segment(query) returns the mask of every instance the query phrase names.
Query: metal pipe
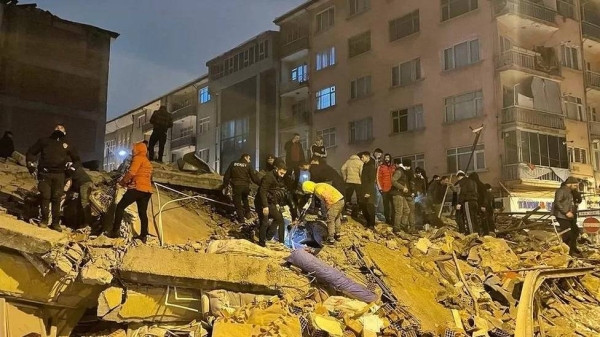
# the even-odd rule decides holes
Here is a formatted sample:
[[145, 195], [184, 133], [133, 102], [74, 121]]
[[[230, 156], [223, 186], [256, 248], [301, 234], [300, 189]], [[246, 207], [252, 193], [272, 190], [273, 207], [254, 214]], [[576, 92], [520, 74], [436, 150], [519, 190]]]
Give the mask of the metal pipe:
[[200, 313], [200, 310], [174, 304], [168, 302], [169, 295], [170, 291], [170, 286], [167, 286], [167, 293], [165, 297], [165, 303], [164, 301], [165, 306], [169, 306], [186, 310], [198, 313]]

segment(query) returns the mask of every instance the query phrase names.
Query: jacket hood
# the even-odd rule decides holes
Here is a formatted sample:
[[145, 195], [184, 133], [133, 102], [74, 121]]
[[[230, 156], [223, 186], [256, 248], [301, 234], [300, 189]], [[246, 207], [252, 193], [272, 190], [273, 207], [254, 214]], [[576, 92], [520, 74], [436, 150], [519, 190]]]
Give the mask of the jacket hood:
[[350, 156], [350, 160], [360, 160], [359, 156], [355, 154]]
[[140, 142], [141, 143], [135, 143], [133, 146], [133, 156], [146, 156], [147, 154], [147, 147], [144, 143]]

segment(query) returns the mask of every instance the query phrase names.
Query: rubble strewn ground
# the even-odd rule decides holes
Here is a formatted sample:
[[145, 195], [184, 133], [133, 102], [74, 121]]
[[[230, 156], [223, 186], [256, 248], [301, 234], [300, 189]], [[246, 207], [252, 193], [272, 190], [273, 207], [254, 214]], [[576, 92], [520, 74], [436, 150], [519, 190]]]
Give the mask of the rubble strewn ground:
[[[381, 336], [522, 336], [520, 315], [529, 315], [525, 321], [532, 323], [535, 333], [544, 332], [546, 336], [597, 336], [600, 332], [600, 276], [593, 267], [600, 263], [597, 247], [588, 242], [582, 248], [585, 258], [573, 259], [551, 228], [544, 224], [508, 231], [500, 237], [465, 236], [455, 231], [452, 220], [444, 219], [447, 226], [425, 232], [393, 234], [388, 225], [380, 224], [372, 231], [352, 219], [344, 224], [341, 242], [311, 250], [320, 261], [340, 272], [366, 291], [376, 294], [377, 301], [366, 303], [349, 297], [340, 289], [286, 261], [292, 250], [278, 243], [270, 242], [266, 249], [252, 243], [252, 226], [239, 226], [220, 215], [215, 205], [200, 199], [171, 203], [163, 214], [164, 246], [155, 237], [147, 244], [126, 239], [114, 239], [74, 230], [58, 233], [29, 224], [27, 199], [35, 195], [35, 182], [20, 166], [0, 163], [0, 331], [1, 336], [14, 337], [37, 331], [43, 336], [324, 336]], [[179, 180], [176, 189], [185, 193], [200, 192], [197, 186], [186, 186], [186, 179]], [[137, 217], [132, 207], [125, 225], [137, 229]], [[107, 174], [94, 173], [94, 181], [100, 185], [112, 180]], [[150, 212], [156, 224], [159, 200], [156, 192]], [[553, 276], [531, 288], [526, 285], [535, 283], [534, 273]], [[160, 196], [162, 205], [177, 196], [163, 189]], [[561, 277], [560, 272], [579, 270], [577, 277]], [[531, 311], [524, 312], [520, 301], [532, 301]], [[309, 216], [310, 222], [319, 222], [314, 216]]]

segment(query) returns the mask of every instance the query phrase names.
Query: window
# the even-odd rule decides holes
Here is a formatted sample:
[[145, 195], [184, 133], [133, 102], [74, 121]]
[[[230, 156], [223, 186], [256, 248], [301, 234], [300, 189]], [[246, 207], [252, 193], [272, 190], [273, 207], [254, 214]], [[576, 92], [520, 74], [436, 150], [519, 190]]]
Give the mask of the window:
[[361, 142], [368, 141], [372, 139], [372, 118], [367, 118], [356, 121], [349, 123], [350, 143], [353, 144]]
[[335, 11], [334, 7], [331, 7], [326, 10], [317, 14], [316, 17], [316, 32], [318, 33], [327, 29], [333, 26], [334, 24]]
[[320, 52], [316, 54], [316, 70], [318, 71], [333, 65], [336, 63], [336, 58], [335, 47], [331, 47], [327, 49]]
[[326, 129], [320, 130], [316, 132], [317, 137], [320, 137], [319, 136], [323, 138], [324, 143], [323, 143], [326, 148], [328, 148], [336, 146], [336, 128], [328, 128]]
[[507, 164], [524, 163], [548, 167], [569, 168], [569, 159], [566, 145], [566, 138], [523, 131], [516, 132], [512, 131], [509, 137], [505, 137], [505, 147], [507, 151]]
[[316, 110], [322, 110], [336, 105], [336, 86], [332, 86], [327, 88], [320, 90], [316, 92]]
[[459, 170], [476, 171], [485, 169], [485, 158], [484, 145], [476, 145], [473, 157], [467, 169], [467, 164], [471, 155], [472, 146], [451, 149], [447, 150], [447, 164], [448, 172], [456, 172]]
[[195, 131], [194, 130], [194, 126], [192, 125], [193, 126], [182, 127], [179, 131], [179, 138], [189, 137], [194, 135]]
[[370, 0], [348, 0], [349, 4], [349, 14], [350, 16], [358, 14], [366, 11], [371, 8], [370, 7]]
[[249, 130], [249, 118], [245, 118], [241, 119], [233, 120], [222, 123], [221, 128], [221, 155], [222, 167], [233, 160], [236, 160], [244, 152], [250, 153], [250, 149], [248, 148]]
[[291, 70], [291, 80], [295, 82], [300, 82], [298, 83], [306, 82], [308, 79], [308, 69], [306, 64], [297, 67]]
[[200, 150], [197, 151], [197, 157], [201, 159], [202, 160], [207, 163], [209, 162], [209, 159], [210, 149], [208, 148]]
[[588, 164], [587, 155], [587, 150], [583, 148], [577, 148], [569, 147], [568, 149], [568, 153], [569, 161], [572, 163]]
[[596, 170], [600, 170], [600, 143], [598, 142], [594, 142], [592, 143], [593, 159], [594, 169]]
[[455, 96], [445, 98], [445, 118], [446, 122], [452, 122], [477, 117], [483, 114], [482, 90], [472, 92]]
[[468, 41], [461, 43], [449, 48], [444, 50], [444, 70], [457, 69], [480, 61], [479, 39]]
[[146, 123], [146, 114], [139, 116], [137, 120], [137, 126], [138, 128], [142, 128]]
[[478, 0], [441, 0], [441, 21], [445, 21], [450, 19], [461, 15], [474, 10], [478, 8]]
[[351, 99], [355, 99], [360, 98], [367, 96], [371, 93], [371, 76], [366, 76], [357, 79], [351, 82], [350, 90], [351, 92]]
[[211, 96], [208, 87], [204, 87], [200, 89], [199, 93], [200, 99], [200, 103], [206, 103], [210, 101], [211, 100]]
[[413, 60], [406, 62], [392, 68], [392, 86], [402, 86], [407, 85], [421, 79], [421, 73], [420, 58], [418, 58]]
[[424, 156], [424, 154], [417, 154], [413, 155], [409, 155], [398, 157], [401, 161], [407, 159], [411, 161], [411, 166], [413, 169], [417, 167], [419, 167], [423, 169], [425, 169]]
[[209, 131], [210, 125], [210, 117], [203, 117], [205, 118], [201, 118], [198, 123], [198, 130], [199, 134], [202, 134]]
[[568, 118], [580, 121], [585, 121], [586, 119], [583, 108], [582, 99], [578, 97], [570, 96], [563, 96], [564, 111]]
[[579, 49], [575, 47], [565, 45], [561, 45], [561, 50], [562, 64], [563, 66], [577, 70], [581, 70], [581, 68], [579, 64]]
[[264, 42], [259, 43], [258, 50], [258, 60], [262, 60], [268, 58], [269, 56], [269, 45], [268, 40], [262, 41]]
[[570, 18], [575, 19], [575, 9], [574, 0], [558, 0], [556, 1], [557, 7], [557, 12], [561, 15], [566, 18]]
[[589, 107], [588, 105], [587, 109], [588, 113], [588, 120], [593, 122], [597, 122], [600, 121], [600, 115], [599, 117], [595, 107]]
[[349, 54], [349, 58], [359, 55], [368, 51], [371, 49], [371, 32], [367, 30], [367, 32], [354, 36], [349, 39], [348, 38]]
[[395, 134], [403, 132], [416, 130], [420, 129], [424, 127], [423, 116], [423, 105], [417, 105], [412, 107], [404, 109], [396, 110], [391, 112], [392, 124], [392, 133]]
[[392, 42], [415, 33], [420, 31], [419, 18], [419, 9], [408, 14], [396, 19], [389, 22], [389, 38], [390, 42]]

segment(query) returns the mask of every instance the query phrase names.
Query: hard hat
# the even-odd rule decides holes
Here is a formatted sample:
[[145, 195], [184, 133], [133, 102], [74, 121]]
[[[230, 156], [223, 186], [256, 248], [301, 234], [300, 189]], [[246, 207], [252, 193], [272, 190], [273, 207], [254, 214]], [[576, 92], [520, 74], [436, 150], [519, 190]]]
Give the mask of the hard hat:
[[315, 189], [316, 184], [314, 182], [310, 181], [307, 181], [302, 184], [302, 189], [305, 194], [313, 194]]

